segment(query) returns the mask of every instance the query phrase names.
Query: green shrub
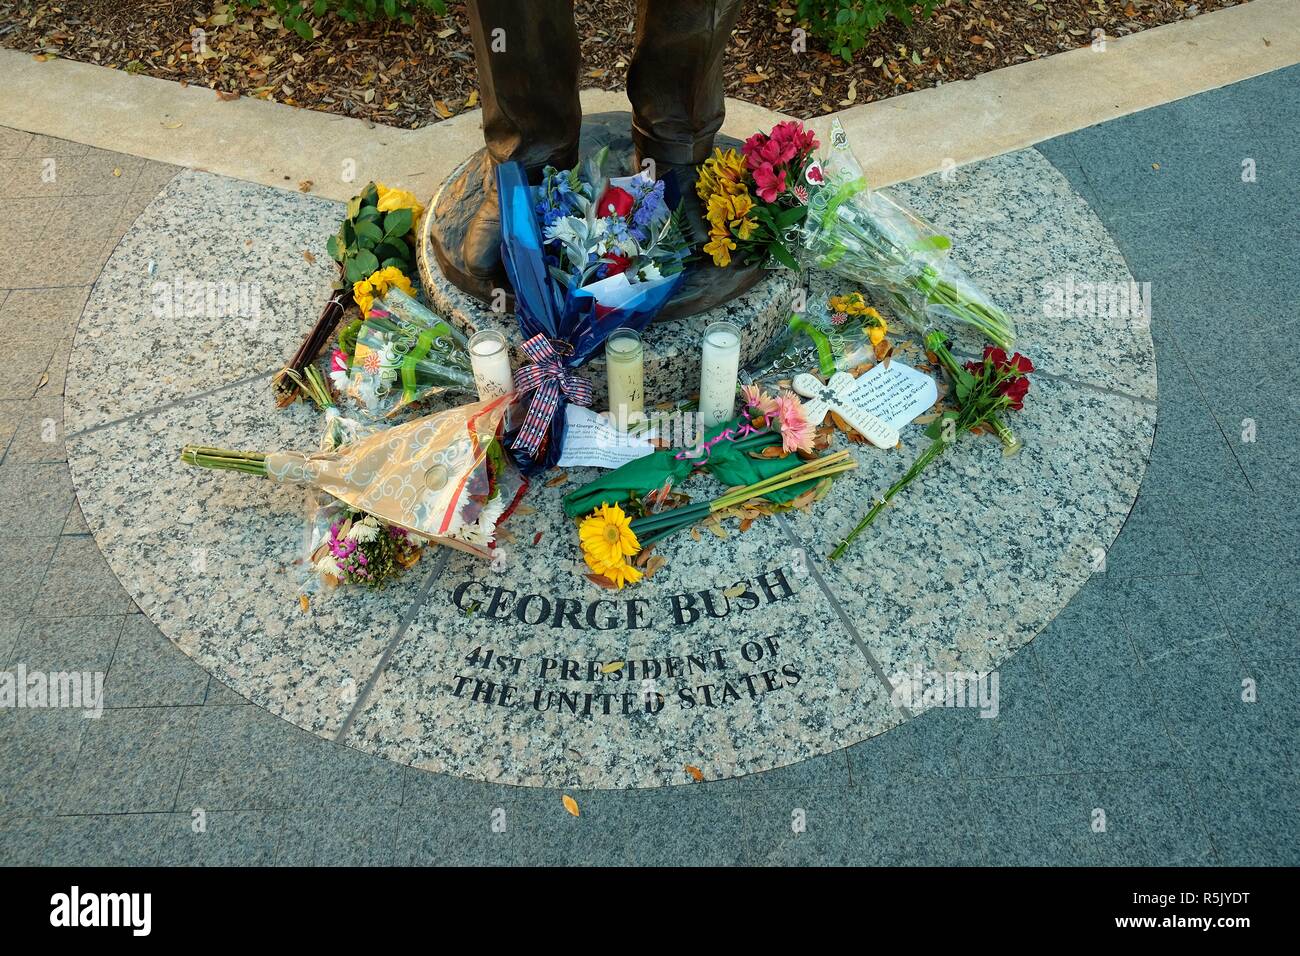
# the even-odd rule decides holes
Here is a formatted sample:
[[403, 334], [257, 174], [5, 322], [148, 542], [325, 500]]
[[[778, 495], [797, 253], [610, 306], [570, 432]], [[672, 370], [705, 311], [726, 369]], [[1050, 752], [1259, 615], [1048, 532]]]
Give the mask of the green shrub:
[[312, 39], [313, 29], [308, 17], [319, 18], [329, 14], [351, 23], [385, 17], [396, 18], [408, 23], [412, 22], [414, 12], [424, 9], [442, 17], [447, 11], [445, 0], [238, 0], [241, 7], [250, 8], [270, 7], [278, 16], [286, 28], [293, 30], [305, 39]]
[[811, 34], [826, 42], [831, 53], [839, 55], [850, 63], [854, 54], [864, 46], [871, 32], [892, 16], [905, 24], [911, 24], [916, 14], [928, 18], [943, 0], [921, 0], [915, 3], [904, 0], [797, 0], [796, 9], [799, 19], [807, 25]]

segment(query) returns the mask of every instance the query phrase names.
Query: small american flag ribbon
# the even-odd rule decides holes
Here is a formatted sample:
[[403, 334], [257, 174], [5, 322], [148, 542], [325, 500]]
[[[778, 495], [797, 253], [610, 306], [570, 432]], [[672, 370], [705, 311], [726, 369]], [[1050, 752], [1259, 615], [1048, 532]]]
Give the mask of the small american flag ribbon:
[[591, 384], [567, 370], [561, 362], [547, 337], [540, 333], [522, 344], [521, 349], [534, 363], [517, 369], [514, 376], [516, 391], [521, 395], [535, 390], [524, 424], [512, 444], [512, 448], [519, 449], [530, 457], [536, 454], [560, 405], [561, 393], [569, 403], [590, 407], [593, 397]]

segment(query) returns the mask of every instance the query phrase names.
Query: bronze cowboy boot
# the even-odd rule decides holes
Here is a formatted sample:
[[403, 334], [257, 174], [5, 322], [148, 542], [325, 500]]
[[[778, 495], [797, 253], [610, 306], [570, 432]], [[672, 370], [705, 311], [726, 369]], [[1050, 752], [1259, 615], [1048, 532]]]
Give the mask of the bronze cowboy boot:
[[628, 74], [628, 95], [633, 108], [633, 134], [638, 164], [646, 158], [654, 159], [657, 178], [672, 171], [685, 201], [687, 214], [703, 242], [705, 231], [695, 188], [699, 165], [711, 155], [715, 137], [725, 117], [723, 70], [726, 47], [741, 5], [740, 0], [639, 0], [635, 51]]
[[467, 9], [475, 50], [483, 112], [485, 143], [492, 168], [484, 170], [483, 202], [467, 227], [461, 251], [466, 270], [478, 279], [491, 280], [499, 274], [501, 230], [494, 165], [513, 160], [524, 164], [531, 181], [540, 181], [542, 167], [570, 168], [577, 163], [581, 119], [578, 86], [580, 53], [571, 0], [468, 0]]

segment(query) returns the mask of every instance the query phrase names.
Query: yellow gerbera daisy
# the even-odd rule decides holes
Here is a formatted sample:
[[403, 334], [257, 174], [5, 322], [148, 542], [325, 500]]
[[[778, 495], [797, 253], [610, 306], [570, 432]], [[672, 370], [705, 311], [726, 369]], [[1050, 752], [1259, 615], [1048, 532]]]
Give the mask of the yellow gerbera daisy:
[[618, 505], [602, 505], [580, 523], [579, 533], [585, 559], [589, 567], [598, 573], [606, 573], [610, 567], [623, 564], [627, 558], [640, 552], [640, 545], [630, 527], [630, 519]]

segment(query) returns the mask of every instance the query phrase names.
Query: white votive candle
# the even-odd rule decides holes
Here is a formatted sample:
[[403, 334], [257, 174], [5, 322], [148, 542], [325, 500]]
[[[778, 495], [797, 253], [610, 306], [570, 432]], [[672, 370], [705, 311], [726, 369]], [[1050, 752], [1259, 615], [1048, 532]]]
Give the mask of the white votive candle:
[[643, 365], [644, 350], [640, 335], [634, 329], [618, 328], [606, 339], [605, 351], [609, 398], [609, 410], [620, 427], [624, 427], [635, 416], [640, 416], [644, 408]]
[[491, 329], [477, 331], [469, 340], [468, 346], [473, 374], [480, 400], [485, 401], [496, 399], [513, 391], [514, 387], [508, 347], [505, 337], [501, 332]]
[[703, 337], [699, 407], [699, 416], [704, 427], [712, 427], [732, 417], [734, 413], [740, 354], [740, 329], [731, 322], [716, 322], [707, 327]]

